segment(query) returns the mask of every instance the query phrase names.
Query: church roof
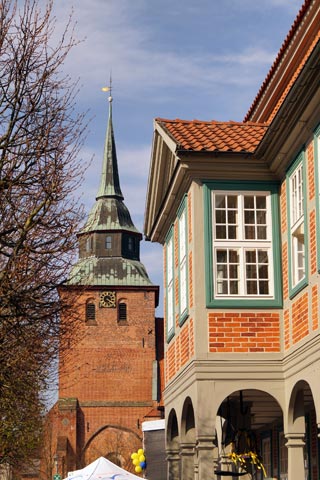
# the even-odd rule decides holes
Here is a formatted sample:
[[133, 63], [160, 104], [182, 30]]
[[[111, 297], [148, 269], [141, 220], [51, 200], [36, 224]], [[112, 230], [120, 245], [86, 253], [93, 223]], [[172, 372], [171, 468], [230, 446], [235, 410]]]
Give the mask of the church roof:
[[123, 201], [123, 196], [121, 191], [119, 178], [117, 157], [116, 152], [116, 148], [114, 136], [112, 117], [112, 98], [110, 95], [109, 100], [109, 115], [104, 149], [102, 173], [99, 188], [96, 199], [112, 196]]
[[93, 257], [81, 258], [73, 268], [69, 277], [68, 285], [79, 285], [102, 286], [108, 285], [117, 286], [151, 286], [153, 285], [147, 274], [145, 267], [140, 261], [123, 258], [122, 257], [102, 258], [91, 256]]
[[129, 211], [123, 202], [117, 198], [113, 198], [99, 197], [90, 212], [86, 223], [81, 233], [86, 233], [94, 231], [109, 230], [107, 231], [118, 230], [124, 230], [139, 233], [132, 221]]
[[96, 198], [96, 202], [93, 206], [90, 212], [86, 223], [81, 232], [86, 233], [102, 230], [124, 230], [139, 233], [133, 223], [129, 212], [126, 206], [123, 202], [124, 197], [121, 190], [118, 170], [118, 166], [115, 141], [113, 128], [112, 115], [112, 98], [110, 95], [109, 100], [109, 112], [102, 167], [102, 171], [99, 189]]
[[209, 121], [204, 121], [194, 120], [190, 121], [178, 119], [172, 120], [158, 118], [154, 121], [162, 127], [177, 145], [177, 150], [181, 150], [197, 152], [225, 152], [248, 153], [253, 153], [263, 137], [268, 127], [266, 124], [248, 122], [244, 123], [231, 121], [227, 122]]
[[129, 211], [124, 203], [120, 185], [112, 118], [112, 97], [109, 96], [109, 113], [104, 150], [101, 178], [96, 200], [88, 216], [86, 223], [79, 234], [79, 259], [72, 269], [66, 285], [105, 286], [128, 286], [132, 287], [153, 285], [149, 278], [144, 266], [140, 261], [140, 242], [142, 235], [133, 223]]

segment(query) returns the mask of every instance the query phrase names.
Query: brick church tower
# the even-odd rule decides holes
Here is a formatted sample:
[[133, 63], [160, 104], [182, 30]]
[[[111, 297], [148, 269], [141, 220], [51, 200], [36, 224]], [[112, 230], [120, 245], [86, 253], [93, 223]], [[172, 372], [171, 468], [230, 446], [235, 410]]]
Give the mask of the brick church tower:
[[155, 317], [155, 308], [158, 302], [159, 287], [152, 284], [140, 259], [140, 243], [142, 236], [133, 223], [121, 192], [112, 120], [112, 96], [109, 100], [109, 114], [101, 180], [95, 203], [79, 236], [79, 259], [72, 269], [67, 285], [60, 292], [62, 296], [78, 294], [74, 309], [80, 320], [76, 343], [72, 344], [68, 352], [60, 355], [59, 364], [59, 397], [51, 415], [53, 438], [52, 443], [57, 472], [64, 478], [68, 472], [83, 467], [102, 455], [126, 469], [132, 469], [130, 454], [142, 446], [142, 422], [157, 411], [157, 375], [156, 330], [159, 326]]

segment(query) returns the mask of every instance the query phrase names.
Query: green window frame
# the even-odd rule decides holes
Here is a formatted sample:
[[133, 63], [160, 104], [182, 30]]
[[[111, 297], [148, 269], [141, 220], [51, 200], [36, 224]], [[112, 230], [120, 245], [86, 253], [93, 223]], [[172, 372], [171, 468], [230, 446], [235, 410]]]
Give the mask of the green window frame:
[[172, 226], [166, 239], [165, 245], [166, 251], [166, 326], [167, 342], [169, 342], [173, 337], [175, 333], [175, 297], [174, 280], [175, 276], [174, 265], [174, 236], [173, 234], [174, 230], [173, 226]]
[[218, 181], [204, 181], [205, 224], [205, 258], [206, 280], [206, 307], [242, 308], [278, 308], [282, 307], [281, 249], [280, 243], [279, 200], [279, 186], [278, 182]]
[[308, 284], [308, 227], [306, 202], [307, 198], [306, 191], [306, 179], [305, 156], [304, 151], [301, 151], [288, 169], [286, 177], [287, 193], [288, 245], [289, 288], [289, 297], [292, 298]]
[[317, 269], [320, 273], [320, 124], [314, 132], [314, 148], [315, 170], [315, 180], [316, 202], [316, 226], [317, 226], [316, 230], [317, 252]]
[[188, 245], [187, 217], [188, 219], [187, 211], [187, 207], [186, 196], [179, 207], [178, 214], [178, 258], [179, 292], [179, 324], [182, 325], [187, 318], [189, 313], [188, 310]]

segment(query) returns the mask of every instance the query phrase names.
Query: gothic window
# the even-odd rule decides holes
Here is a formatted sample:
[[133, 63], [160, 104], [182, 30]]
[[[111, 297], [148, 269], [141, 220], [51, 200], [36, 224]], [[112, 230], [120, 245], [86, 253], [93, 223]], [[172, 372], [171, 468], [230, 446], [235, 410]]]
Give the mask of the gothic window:
[[127, 305], [124, 301], [120, 301], [118, 304], [118, 322], [121, 323], [127, 322]]
[[89, 299], [86, 304], [86, 322], [90, 323], [95, 322], [96, 318], [95, 304], [93, 300], [91, 299]]

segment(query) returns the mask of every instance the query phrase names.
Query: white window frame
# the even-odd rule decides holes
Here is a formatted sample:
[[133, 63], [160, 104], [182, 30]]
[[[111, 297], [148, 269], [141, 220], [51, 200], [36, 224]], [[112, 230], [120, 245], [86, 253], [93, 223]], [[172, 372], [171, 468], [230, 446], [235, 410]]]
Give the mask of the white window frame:
[[188, 287], [187, 274], [188, 276], [187, 267], [187, 250], [188, 252], [187, 243], [187, 215], [186, 208], [183, 208], [178, 221], [178, 233], [179, 231], [178, 240], [179, 264], [179, 310], [180, 322], [184, 320], [187, 314], [188, 308], [188, 293], [187, 289]]
[[[274, 299], [274, 282], [273, 259], [272, 230], [271, 192], [260, 190], [255, 191], [243, 190], [212, 190], [212, 239], [213, 243], [212, 250], [213, 259], [214, 295], [214, 299], [262, 299]], [[253, 263], [252, 270], [258, 273], [257, 277], [252, 279], [252, 283], [254, 282], [261, 287], [264, 282], [268, 282], [268, 293], [262, 293], [258, 291], [255, 293], [247, 293], [248, 286], [251, 281], [247, 275], [245, 266], [247, 265], [247, 273], [250, 268], [249, 263], [245, 258], [249, 256], [249, 252], [253, 253], [256, 258], [263, 256], [258, 252], [267, 253], [267, 264], [257, 262], [255, 267]], [[216, 222], [216, 213], [219, 209], [215, 204], [217, 196], [233, 197], [237, 197], [237, 205], [235, 209], [229, 209], [234, 211], [234, 221], [228, 224], [228, 210], [227, 206], [221, 209], [226, 211], [226, 217], [225, 224]], [[252, 210], [255, 220], [253, 224], [245, 225], [245, 217], [244, 198], [249, 196], [254, 198], [255, 207]], [[257, 222], [258, 209], [256, 205], [256, 199], [263, 196], [266, 199], [265, 220], [264, 224]], [[246, 239], [245, 226], [254, 227], [256, 237], [259, 226], [265, 228], [265, 238]], [[230, 238], [217, 238], [216, 234], [219, 227], [225, 225], [226, 229], [225, 237]], [[228, 257], [226, 263], [217, 263], [218, 257], [218, 253], [225, 251]], [[259, 277], [259, 271], [265, 269], [266, 264], [268, 272], [266, 279]], [[231, 257], [230, 252], [238, 256], [237, 261], [232, 267]], [[221, 270], [228, 271], [227, 276], [221, 277]], [[231, 290], [237, 283], [237, 292]], [[235, 278], [233, 272], [237, 271]], [[236, 231], [236, 235], [230, 235]], [[220, 265], [220, 272], [217, 270]], [[224, 287], [228, 285], [227, 289]]]
[[294, 288], [306, 277], [305, 241], [305, 236], [304, 193], [303, 164], [301, 160], [289, 177], [290, 213], [290, 231], [291, 253], [291, 274], [292, 288]]
[[167, 240], [166, 249], [166, 280], [167, 306], [166, 310], [167, 316], [167, 334], [168, 338], [173, 335], [174, 331], [174, 246], [173, 235]]

